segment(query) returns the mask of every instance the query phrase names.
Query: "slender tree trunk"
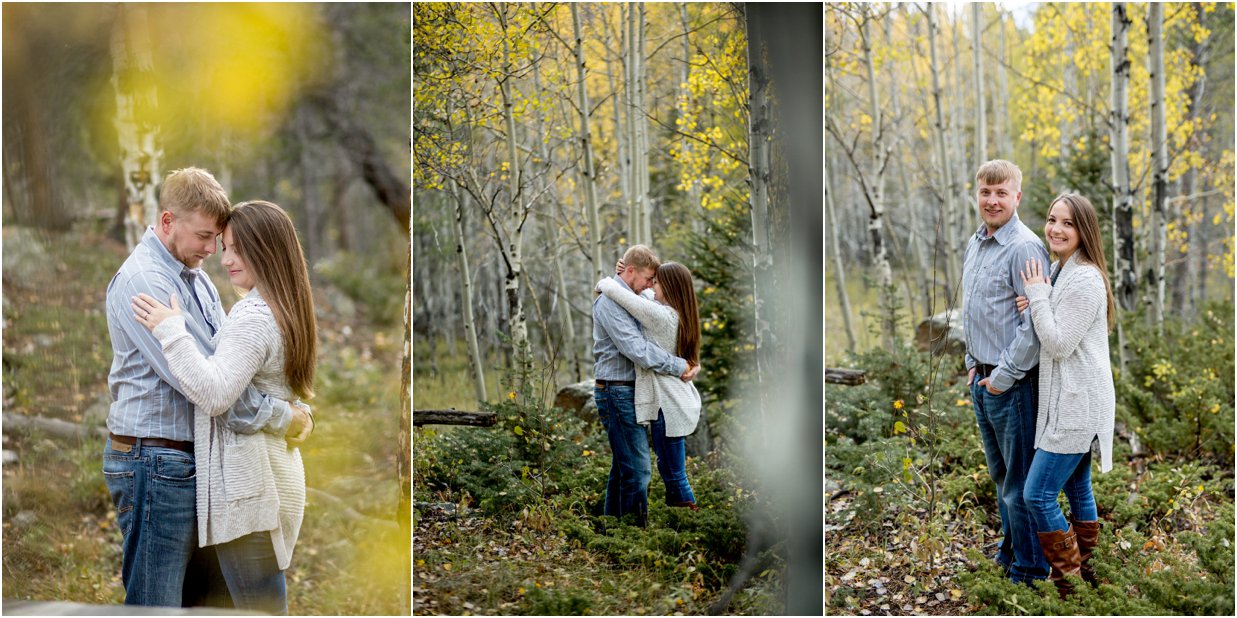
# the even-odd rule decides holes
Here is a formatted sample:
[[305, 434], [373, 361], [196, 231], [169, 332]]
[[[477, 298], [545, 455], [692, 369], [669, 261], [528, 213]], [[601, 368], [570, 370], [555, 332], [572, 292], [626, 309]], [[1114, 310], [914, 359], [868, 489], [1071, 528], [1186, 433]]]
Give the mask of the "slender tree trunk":
[[1151, 3], [1148, 8], [1149, 13], [1148, 24], [1150, 53], [1149, 68], [1151, 87], [1151, 136], [1153, 183], [1152, 222], [1150, 232], [1152, 236], [1152, 279], [1150, 283], [1151, 303], [1151, 319], [1157, 329], [1162, 328], [1164, 312], [1167, 232], [1166, 203], [1169, 162], [1167, 143], [1163, 29], [1164, 15], [1163, 3]]
[[840, 249], [839, 228], [836, 218], [830, 179], [832, 175], [826, 175], [826, 180], [824, 184], [826, 215], [827, 219], [826, 226], [830, 232], [831, 257], [833, 262], [834, 281], [838, 300], [841, 308], [849, 350], [858, 352], [857, 339], [852, 319], [852, 311], [847, 288], [845, 270]]
[[[754, 343], [756, 348], [756, 386], [762, 394], [759, 399], [757, 417], [763, 427], [766, 416], [763, 384], [768, 377], [766, 373], [774, 369], [768, 363], [772, 345], [769, 318], [765, 313], [768, 309], [762, 306], [767, 296], [763, 292], [771, 288], [773, 259], [770, 245], [769, 216], [769, 191], [772, 178], [772, 157], [770, 141], [772, 137], [772, 102], [769, 97], [770, 81], [765, 53], [765, 31], [759, 21], [764, 15], [748, 6], [746, 11], [749, 102], [749, 176], [750, 188], [749, 201], [752, 219], [753, 271], [755, 296], [753, 306]], [[762, 441], [767, 433], [762, 431]]]
[[302, 189], [302, 205], [306, 214], [305, 232], [303, 237], [307, 261], [313, 273], [312, 265], [323, 257], [322, 245], [324, 238], [325, 214], [317, 174], [317, 168], [312, 155], [313, 141], [309, 125], [311, 121], [308, 106], [302, 105], [297, 110], [295, 124]]
[[[521, 202], [524, 198], [521, 189], [521, 174], [512, 96], [513, 67], [507, 17], [507, 6], [503, 6], [498, 12], [503, 32], [503, 69], [499, 81], [502, 98], [504, 122], [507, 134], [505, 142], [508, 162], [508, 202], [504, 216], [506, 231], [504, 241], [501, 248], [506, 267], [504, 290], [506, 297], [510, 323], [509, 327], [518, 375], [529, 369], [530, 355], [527, 324], [521, 293], [521, 280], [523, 272], [522, 240], [527, 213]], [[517, 391], [523, 385], [517, 380]]]
[[977, 125], [977, 134], [975, 146], [975, 164], [973, 169], [978, 169], [981, 164], [988, 160], [987, 149], [987, 134], [985, 93], [987, 89], [983, 87], [984, 77], [981, 49], [982, 33], [982, 5], [978, 3], [972, 3], [972, 42], [974, 66], [974, 89], [977, 105], [976, 113]]
[[119, 4], [112, 34], [111, 47], [113, 62], [112, 84], [116, 95], [117, 114], [115, 124], [118, 134], [126, 198], [129, 208], [126, 220], [126, 244], [131, 249], [136, 246], [148, 226], [154, 224], [158, 215], [156, 184], [161, 180], [162, 149], [160, 143], [160, 126], [154, 121], [158, 103], [146, 7], [139, 4]]
[[[400, 406], [400, 421], [397, 441], [399, 450], [397, 476], [400, 487], [396, 515], [403, 545], [407, 547], [411, 542], [411, 532], [412, 474], [410, 437], [412, 433], [411, 415], [412, 399], [412, 298], [411, 277], [406, 286], [406, 296], [404, 308], [404, 336], [401, 369]], [[411, 579], [411, 552], [401, 552], [401, 567], [405, 582]], [[409, 275], [412, 271], [412, 246], [409, 242], [407, 263]], [[401, 597], [406, 600], [405, 592], [401, 592]]]
[[884, 226], [884, 180], [888, 151], [885, 143], [883, 118], [872, 50], [869, 24], [872, 18], [870, 5], [865, 5], [860, 31], [867, 77], [872, 121], [872, 139], [873, 155], [872, 168], [867, 175], [869, 182], [866, 186], [870, 208], [868, 231], [872, 241], [874, 262], [877, 272], [883, 303], [886, 308], [881, 311], [883, 339], [886, 349], [892, 353], [896, 334], [896, 324], [892, 310], [895, 292], [883, 230]]
[[464, 243], [466, 226], [465, 221], [467, 211], [464, 194], [456, 183], [452, 182], [452, 195], [456, 210], [454, 219], [455, 248], [458, 266], [461, 274], [463, 319], [466, 346], [468, 355], [470, 370], [472, 374], [476, 398], [479, 404], [486, 401], [487, 393], [485, 381], [483, 356], [481, 356], [476, 329], [476, 320], [473, 309], [473, 288], [466, 244]]
[[[1011, 158], [1013, 154], [1012, 138], [1009, 119], [1008, 96], [995, 96], [997, 117], [993, 126], [997, 130], [998, 158]], [[999, 58], [996, 64], [999, 92], [1004, 93], [1009, 92], [1007, 63], [1007, 38], [1005, 16], [1003, 11], [998, 4], [996, 9], [999, 29]]]
[[930, 53], [930, 66], [933, 90], [932, 95], [935, 109], [934, 124], [942, 185], [939, 192], [939, 201], [940, 215], [943, 219], [941, 227], [945, 230], [946, 274], [945, 291], [946, 297], [953, 297], [952, 291], [960, 282], [959, 245], [961, 241], [958, 232], [962, 219], [957, 217], [950, 203], [955, 197], [951, 163], [948, 153], [937, 53], [937, 34], [939, 26], [935, 17], [935, 6], [929, 3], [924, 9], [927, 16]]
[[[577, 89], [580, 120], [580, 146], [583, 159], [585, 182], [586, 186], [584, 192], [585, 204], [589, 225], [592, 263], [592, 283], [600, 280], [604, 275], [602, 255], [602, 233], [598, 209], [595, 170], [589, 114], [590, 107], [586, 83], [587, 70], [583, 50], [579, 5], [572, 3], [571, 8], [575, 40], [574, 52], [576, 63], [578, 84]], [[618, 117], [616, 106], [616, 123]], [[616, 130], [616, 135], [622, 132]]]
[[653, 205], [651, 197], [649, 171], [649, 136], [648, 121], [645, 114], [649, 108], [646, 97], [647, 70], [644, 57], [646, 36], [646, 3], [640, 2], [638, 6], [638, 20], [636, 54], [637, 80], [637, 123], [639, 139], [638, 161], [640, 165], [638, 179], [641, 184], [639, 198], [641, 202], [640, 215], [641, 237], [645, 244], [651, 245], [655, 242], [652, 235], [652, 213]]
[[[1126, 312], [1135, 310], [1136, 273], [1134, 261], [1132, 191], [1130, 180], [1128, 149], [1128, 93], [1130, 70], [1128, 55], [1128, 34], [1131, 23], [1125, 3], [1114, 3], [1112, 17], [1112, 79], [1111, 83], [1112, 171], [1114, 227], [1114, 258], [1113, 289], [1119, 309]], [[1127, 356], [1124, 328], [1118, 320], [1118, 344], [1121, 369], [1124, 373]]]

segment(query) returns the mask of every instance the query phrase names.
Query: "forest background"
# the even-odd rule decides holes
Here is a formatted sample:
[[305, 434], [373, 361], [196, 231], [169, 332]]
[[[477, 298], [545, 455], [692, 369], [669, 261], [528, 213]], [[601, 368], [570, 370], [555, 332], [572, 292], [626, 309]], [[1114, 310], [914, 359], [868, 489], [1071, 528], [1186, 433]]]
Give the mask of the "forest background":
[[[1231, 614], [1233, 610], [1233, 430], [1234, 422], [1233, 243], [1233, 7], [1231, 3], [964, 5], [836, 3], [826, 6], [826, 88], [828, 227], [827, 366], [867, 370], [865, 385], [826, 387], [826, 605], [832, 613], [1026, 614]], [[1000, 532], [993, 484], [988, 475], [965, 380], [957, 323], [948, 331], [945, 311], [957, 308], [962, 251], [979, 224], [972, 180], [979, 163], [992, 158], [1012, 159], [1024, 171], [1019, 218], [1039, 235], [1052, 196], [1069, 189], [1089, 197], [1100, 213], [1120, 322], [1112, 337], [1112, 360], [1117, 394], [1114, 470], [1092, 478], [1104, 528], [1094, 564], [1103, 584], [1060, 602], [1048, 587], [1030, 590], [1006, 583], [990, 559]]]
[[[492, 428], [427, 425], [414, 430], [414, 613], [630, 614], [635, 613], [820, 613], [820, 590], [820, 302], [821, 156], [820, 5], [768, 6], [720, 4], [417, 3], [414, 7], [414, 420], [426, 410], [486, 411], [498, 414]], [[610, 274], [625, 249], [640, 242], [692, 269], [702, 322], [701, 423], [688, 445], [688, 472], [701, 512], [665, 507], [659, 478], [650, 483], [649, 528], [632, 527], [600, 514], [610, 462], [607, 439], [594, 412], [575, 409], [592, 401], [591, 305], [595, 281]], [[554, 398], [564, 388], [577, 402]]]
[[[321, 339], [314, 408], [318, 426], [303, 452], [310, 496], [304, 526], [288, 579], [290, 612], [329, 615], [408, 613], [408, 538], [397, 524], [402, 314], [408, 277], [410, 52], [410, 10], [407, 4], [283, 4], [279, 5], [107, 4], [20, 4], [3, 6], [3, 318], [3, 578], [5, 602], [48, 599], [114, 605], [122, 602], [120, 533], [101, 472], [102, 429], [111, 399], [106, 385], [111, 355], [103, 306], [106, 286], [153, 215], [158, 180], [177, 167], [200, 166], [213, 172], [235, 202], [261, 198], [277, 203], [292, 215], [309, 261]], [[205, 263], [228, 308], [237, 299], [215, 257]]]

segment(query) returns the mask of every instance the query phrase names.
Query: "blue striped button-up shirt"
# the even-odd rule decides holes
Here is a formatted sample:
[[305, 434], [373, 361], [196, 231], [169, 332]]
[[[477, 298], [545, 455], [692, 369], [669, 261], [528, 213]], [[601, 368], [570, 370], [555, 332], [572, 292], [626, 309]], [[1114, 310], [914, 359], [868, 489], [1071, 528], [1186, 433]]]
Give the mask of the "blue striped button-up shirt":
[[[636, 377], [634, 363], [659, 373], [681, 376], [687, 369], [686, 361], [663, 350], [646, 338], [638, 321], [622, 307], [604, 295], [600, 295], [594, 300], [592, 313], [593, 317], [593, 350], [595, 358], [594, 377], [599, 380], [634, 381]], [[631, 289], [618, 275], [612, 277], [626, 288]]]
[[1039, 344], [1029, 314], [1017, 312], [1015, 298], [1026, 293], [1021, 275], [1027, 259], [1038, 259], [1045, 270], [1049, 262], [1047, 252], [1038, 237], [1022, 223], [1015, 212], [1010, 221], [990, 235], [983, 224], [971, 238], [966, 249], [963, 274], [963, 302], [965, 335], [967, 348], [966, 363], [968, 370], [981, 363], [997, 367], [989, 377], [989, 384], [998, 391], [1007, 390], [1039, 363]]
[[[154, 232], [153, 227], [147, 230], [139, 244], [122, 265], [107, 288], [106, 313], [114, 355], [109, 377], [109, 385], [113, 398], [107, 421], [108, 428], [113, 434], [185, 441], [193, 441], [193, 404], [179, 392], [179, 383], [171, 374], [159, 342], [148, 329], [135, 319], [130, 299], [142, 292], [168, 305], [171, 294], [176, 294], [185, 317], [186, 328], [206, 356], [214, 352], [214, 336], [222, 326], [225, 316], [217, 289], [201, 269], [191, 269], [174, 257]], [[282, 436], [292, 418], [287, 401], [265, 397], [250, 385], [228, 413], [228, 426], [236, 432], [251, 433], [262, 430]]]

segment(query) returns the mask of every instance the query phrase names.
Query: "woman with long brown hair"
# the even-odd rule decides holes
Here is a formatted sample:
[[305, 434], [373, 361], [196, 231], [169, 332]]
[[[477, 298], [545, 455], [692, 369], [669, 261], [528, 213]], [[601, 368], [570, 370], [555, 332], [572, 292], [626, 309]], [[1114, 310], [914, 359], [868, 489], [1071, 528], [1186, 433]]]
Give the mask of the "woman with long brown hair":
[[[695, 497], [686, 474], [685, 437], [695, 431], [701, 410], [700, 396], [693, 383], [683, 381], [677, 376], [660, 374], [636, 365], [635, 405], [637, 422], [651, 426], [653, 447], [657, 457], [657, 467], [664, 484], [666, 505], [696, 509]], [[692, 366], [699, 365], [700, 331], [697, 302], [690, 272], [684, 265], [668, 261], [657, 268], [651, 297], [638, 295], [611, 277], [603, 279], [596, 285], [598, 290], [628, 311], [642, 326], [648, 339], [664, 350], [684, 359]], [[618, 267], [621, 272], [623, 266], [620, 260]]]
[[265, 201], [249, 201], [235, 207], [222, 234], [222, 262], [233, 285], [245, 294], [233, 307], [219, 332], [215, 355], [206, 358], [186, 330], [178, 299], [172, 295], [170, 308], [143, 293], [132, 301], [137, 319], [159, 339], [170, 370], [185, 395], [196, 405], [194, 446], [197, 463], [197, 505], [199, 545], [214, 547], [236, 608], [287, 614], [285, 571], [289, 565], [303, 518], [305, 502], [304, 470], [299, 450], [283, 439], [267, 433], [241, 434], [229, 429], [224, 414], [250, 382], [266, 395], [288, 400], [312, 398], [316, 360], [316, 322], [306, 262], [292, 222], [282, 208]]
[[[1044, 231], [1051, 253], [1057, 257], [1048, 279], [1037, 260], [1028, 260], [1023, 276], [1034, 328], [1040, 343], [1039, 384], [1034, 454], [1022, 495], [1035, 524], [1041, 548], [1051, 567], [1051, 576], [1062, 598], [1073, 590], [1065, 575], [1078, 575], [1095, 586], [1095, 576], [1089, 564], [1101, 527], [1091, 483], [1091, 445], [1097, 442], [1102, 474], [1112, 468], [1111, 457], [1115, 410], [1115, 395], [1110, 360], [1108, 334], [1115, 320], [1115, 305], [1108, 277], [1097, 214], [1087, 197], [1065, 192], [1051, 203]], [[1058, 503], [1058, 496], [1064, 489], [1070, 505], [1070, 520], [1066, 519]], [[1019, 298], [1019, 311], [1028, 303]]]

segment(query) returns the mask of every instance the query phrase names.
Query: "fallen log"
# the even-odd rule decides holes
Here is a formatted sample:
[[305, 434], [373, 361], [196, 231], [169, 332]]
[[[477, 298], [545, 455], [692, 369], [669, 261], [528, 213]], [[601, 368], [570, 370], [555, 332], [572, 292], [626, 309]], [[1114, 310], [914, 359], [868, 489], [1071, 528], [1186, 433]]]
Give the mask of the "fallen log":
[[483, 412], [461, 411], [452, 409], [448, 410], [413, 410], [413, 423], [415, 427], [429, 424], [444, 425], [469, 426], [489, 427], [497, 423], [497, 415], [493, 412]]
[[107, 429], [103, 427], [90, 427], [57, 419], [35, 416], [27, 416], [12, 412], [5, 412], [2, 417], [4, 431], [28, 434], [37, 432], [59, 440], [85, 440], [95, 435], [106, 438], [107, 434]]
[[826, 374], [825, 379], [826, 383], [848, 385], [860, 385], [866, 382], [866, 370], [857, 370], [833, 368], [826, 368]]

